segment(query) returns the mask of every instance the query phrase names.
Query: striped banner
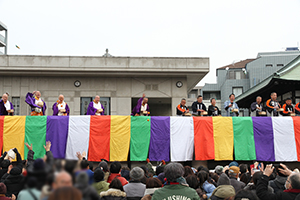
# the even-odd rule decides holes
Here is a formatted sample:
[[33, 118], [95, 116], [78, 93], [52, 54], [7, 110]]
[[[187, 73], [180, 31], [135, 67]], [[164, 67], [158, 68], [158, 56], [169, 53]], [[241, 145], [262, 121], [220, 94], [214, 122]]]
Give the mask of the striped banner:
[[0, 116], [0, 147], [3, 152], [17, 147], [23, 159], [27, 159], [28, 150], [24, 143], [32, 144], [35, 153], [34, 158], [42, 158], [45, 154], [44, 146], [47, 140], [52, 142], [51, 150], [55, 158], [64, 159], [77, 159], [76, 152], [86, 152], [89, 161], [100, 161], [104, 159], [110, 161], [127, 161], [129, 156], [130, 161], [144, 161], [148, 158], [152, 161], [179, 161], [202, 160], [234, 160], [283, 161], [300, 161], [300, 117], [183, 117], [154, 116], [152, 117], [122, 116]]

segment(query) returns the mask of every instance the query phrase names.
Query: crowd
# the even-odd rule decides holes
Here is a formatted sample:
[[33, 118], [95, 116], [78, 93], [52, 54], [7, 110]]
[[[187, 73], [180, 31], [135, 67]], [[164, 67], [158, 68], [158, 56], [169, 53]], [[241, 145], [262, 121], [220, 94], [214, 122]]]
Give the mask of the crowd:
[[39, 158], [34, 160], [34, 150], [31, 145], [25, 144], [28, 149], [27, 160], [23, 161], [20, 154], [16, 148], [10, 150], [4, 153], [0, 158], [0, 200], [12, 199], [25, 200], [97, 200], [169, 200], [201, 200], [206, 199], [217, 200], [221, 199], [230, 200], [236, 199], [263, 200], [280, 199], [285, 200], [296, 199], [300, 199], [300, 173], [296, 168], [293, 172], [284, 165], [268, 165], [264, 168], [263, 163], [255, 163], [250, 166], [243, 164], [239, 164], [235, 161], [231, 162], [228, 166], [216, 166], [214, 170], [210, 170], [202, 166], [195, 168], [177, 163], [170, 163], [166, 165], [164, 161], [156, 167], [152, 166], [151, 162], [147, 159], [147, 164], [139, 167], [135, 167], [131, 169], [122, 166], [120, 162], [113, 162], [109, 165], [105, 160], [101, 161], [94, 169], [93, 163], [86, 160], [86, 153], [77, 153], [78, 161], [70, 160], [55, 160], [50, 150], [51, 142], [46, 142], [45, 148], [46, 154], [44, 158]]

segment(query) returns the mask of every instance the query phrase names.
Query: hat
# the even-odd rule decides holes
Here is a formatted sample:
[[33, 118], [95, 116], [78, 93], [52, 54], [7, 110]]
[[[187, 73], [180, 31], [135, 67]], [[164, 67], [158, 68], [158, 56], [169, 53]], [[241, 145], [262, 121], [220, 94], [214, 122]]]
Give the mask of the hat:
[[240, 171], [239, 167], [233, 166], [232, 165], [229, 169], [229, 172], [232, 174], [238, 174]]
[[99, 168], [96, 168], [94, 172], [94, 178], [95, 182], [98, 182], [103, 181], [105, 175], [103, 171]]
[[130, 172], [130, 178], [134, 180], [141, 180], [144, 176], [144, 170], [142, 168], [138, 167], [134, 167]]
[[7, 189], [5, 184], [4, 183], [0, 183], [0, 194], [6, 194], [7, 193]]
[[215, 173], [220, 174], [223, 172], [223, 166], [219, 165], [218, 164], [215, 168]]
[[7, 155], [13, 159], [14, 161], [15, 157], [15, 151], [14, 153], [13, 149], [10, 149], [7, 154]]
[[109, 170], [108, 171], [108, 166], [107, 162], [103, 160], [103, 161], [100, 162], [98, 166], [98, 167], [103, 168], [101, 169], [105, 172], [108, 172]]
[[44, 169], [45, 164], [43, 160], [39, 158], [40, 159], [36, 159], [33, 164], [34, 169], [36, 170], [40, 170]]
[[234, 166], [238, 167], [239, 166], [237, 162], [235, 161], [231, 162], [229, 165], [229, 167]]
[[228, 176], [224, 173], [222, 173], [219, 178], [217, 182], [217, 186], [224, 185], [230, 185], [230, 180]]
[[212, 196], [214, 196], [224, 199], [230, 197], [235, 196], [235, 190], [233, 186], [231, 185], [221, 185], [223, 186], [219, 186], [213, 191]]

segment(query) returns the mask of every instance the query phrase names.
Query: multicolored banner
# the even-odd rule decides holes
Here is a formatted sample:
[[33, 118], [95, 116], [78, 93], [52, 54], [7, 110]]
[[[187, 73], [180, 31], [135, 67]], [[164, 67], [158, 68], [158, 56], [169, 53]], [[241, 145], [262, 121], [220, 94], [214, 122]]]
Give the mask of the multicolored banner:
[[0, 116], [0, 149], [7, 150], [17, 147], [23, 159], [27, 159], [28, 150], [24, 143], [32, 144], [35, 153], [34, 158], [42, 158], [45, 154], [44, 146], [46, 141], [52, 141], [51, 150], [55, 158], [66, 159], [76, 159], [76, 152], [86, 152], [89, 161], [100, 161], [104, 159], [111, 161], [144, 161], [148, 158], [152, 161], [179, 161], [202, 160], [247, 160], [270, 161], [300, 161], [300, 117], [188, 117], [140, 116], [136, 117], [132, 116], [11, 116]]

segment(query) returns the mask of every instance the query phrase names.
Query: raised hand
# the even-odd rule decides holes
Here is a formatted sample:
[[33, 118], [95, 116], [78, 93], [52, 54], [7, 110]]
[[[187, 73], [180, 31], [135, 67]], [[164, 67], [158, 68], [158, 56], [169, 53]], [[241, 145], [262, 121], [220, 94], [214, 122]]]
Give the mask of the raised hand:
[[31, 143], [30, 147], [28, 143], [25, 143], [25, 144], [28, 149], [28, 150], [32, 150], [33, 148], [32, 149], [32, 145]]
[[44, 147], [47, 153], [48, 150], [49, 152], [51, 147], [51, 142], [49, 141], [47, 141], [46, 143], [46, 147], [44, 144]]

